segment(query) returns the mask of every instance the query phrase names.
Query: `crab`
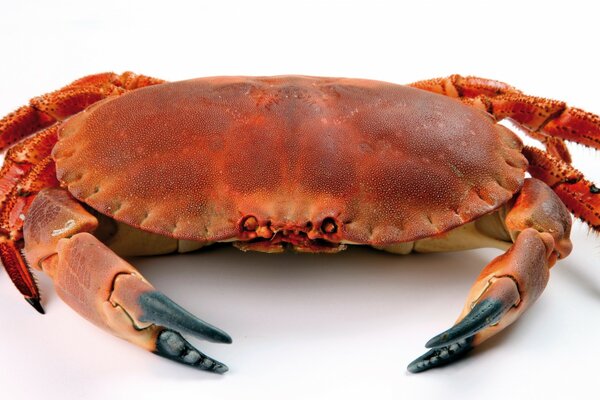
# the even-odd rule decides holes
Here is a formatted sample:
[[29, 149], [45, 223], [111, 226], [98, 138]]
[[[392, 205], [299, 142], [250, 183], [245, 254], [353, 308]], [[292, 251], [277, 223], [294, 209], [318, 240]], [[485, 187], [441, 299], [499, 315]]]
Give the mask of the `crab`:
[[[183, 333], [218, 343], [232, 343], [229, 334], [191, 314], [157, 290], [123, 257], [193, 251], [217, 242], [231, 242], [240, 249], [275, 253], [283, 251], [338, 253], [349, 245], [363, 245], [398, 254], [450, 251], [486, 247], [500, 248], [505, 252], [490, 262], [476, 279], [455, 325], [427, 342], [428, 351], [407, 366], [414, 373], [453, 362], [518, 319], [538, 298], [548, 282], [550, 267], [570, 253], [571, 212], [597, 232], [600, 228], [600, 189], [573, 168], [565, 140], [600, 149], [600, 117], [557, 101], [529, 96], [507, 84], [495, 80], [457, 76], [421, 81], [405, 86], [371, 80], [291, 76], [261, 77], [210, 77], [172, 83], [129, 72], [90, 75], [38, 98], [0, 120], [0, 147], [8, 149], [0, 175], [0, 259], [21, 295], [39, 312], [44, 313], [32, 270], [43, 271], [52, 278], [58, 295], [78, 313], [101, 328], [159, 355], [199, 369], [223, 373], [228, 366], [202, 353], [184, 338]], [[498, 122], [509, 117], [515, 127], [542, 143], [541, 148], [525, 145], [514, 132]]]

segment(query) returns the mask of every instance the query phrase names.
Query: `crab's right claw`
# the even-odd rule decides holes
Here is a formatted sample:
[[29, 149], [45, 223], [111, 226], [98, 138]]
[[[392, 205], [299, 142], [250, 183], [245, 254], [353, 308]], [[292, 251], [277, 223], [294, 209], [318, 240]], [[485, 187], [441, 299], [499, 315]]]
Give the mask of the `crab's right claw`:
[[227, 366], [203, 354], [182, 337], [181, 331], [213, 342], [231, 343], [231, 337], [221, 330], [197, 318], [179, 306], [163, 294], [155, 290], [135, 268], [119, 257], [92, 235], [87, 233], [78, 233], [70, 238], [59, 240], [57, 247], [57, 255], [45, 261], [42, 266], [53, 278], [57, 291], [63, 300], [84, 317], [114, 334], [156, 354], [196, 368], [222, 374], [228, 370]]
[[212, 342], [225, 343], [231, 343], [232, 339], [228, 334], [196, 317], [175, 303], [161, 292], [157, 291], [137, 273], [125, 273], [117, 276], [114, 281], [114, 287], [108, 302], [103, 303], [105, 315], [113, 331], [126, 339], [150, 350], [156, 354], [196, 368], [213, 372], [223, 373], [229, 370], [227, 366], [207, 356], [198, 350], [182, 337], [181, 333], [184, 332]]

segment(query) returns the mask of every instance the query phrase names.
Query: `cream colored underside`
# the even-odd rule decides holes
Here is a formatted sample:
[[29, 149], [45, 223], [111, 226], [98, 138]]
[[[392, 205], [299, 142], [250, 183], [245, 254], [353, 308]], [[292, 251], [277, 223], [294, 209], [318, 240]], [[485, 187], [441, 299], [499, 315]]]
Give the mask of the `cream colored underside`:
[[397, 254], [408, 254], [412, 252], [426, 253], [437, 252], [459, 251], [480, 248], [497, 248], [503, 250], [507, 250], [512, 244], [511, 238], [503, 223], [505, 214], [503, 209], [502, 209], [477, 220], [454, 229], [442, 235], [415, 241], [386, 246], [372, 246], [378, 249]]
[[[489, 247], [507, 250], [513, 242], [503, 222], [506, 214], [504, 207], [494, 212], [484, 216], [473, 222], [461, 226], [439, 236], [408, 242], [384, 246], [372, 246], [378, 249], [395, 254], [408, 254], [412, 252], [418, 252], [422, 253], [455, 251]], [[166, 254], [176, 252], [182, 253], [194, 251], [211, 244], [184, 240], [180, 240], [143, 231], [104, 217], [99, 219], [100, 224], [94, 234], [120, 256], [141, 256]]]

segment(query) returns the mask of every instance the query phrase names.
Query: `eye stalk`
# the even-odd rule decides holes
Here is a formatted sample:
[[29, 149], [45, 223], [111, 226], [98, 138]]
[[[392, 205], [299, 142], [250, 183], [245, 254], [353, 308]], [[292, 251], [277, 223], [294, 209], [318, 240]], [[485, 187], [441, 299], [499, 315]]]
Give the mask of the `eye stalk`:
[[243, 230], [248, 232], [252, 231], [256, 231], [257, 228], [259, 224], [258, 223], [257, 219], [253, 216], [248, 216], [243, 220], [241, 225], [242, 225]]
[[321, 227], [321, 231], [326, 234], [333, 234], [337, 232], [338, 230], [338, 226], [334, 218], [330, 217], [326, 217], [322, 222]]
[[246, 239], [251, 239], [260, 238], [269, 239], [273, 237], [274, 233], [271, 228], [270, 224], [271, 225], [270, 221], [263, 222], [259, 222], [257, 218], [252, 215], [248, 215], [243, 218], [239, 223], [239, 228], [241, 232]]
[[313, 240], [321, 239], [332, 240], [340, 230], [339, 222], [333, 217], [326, 217], [320, 222], [313, 223], [309, 221], [301, 225], [288, 222], [283, 224], [278, 224], [278, 229], [272, 229], [270, 220], [259, 220], [255, 215], [246, 215], [240, 220], [238, 225], [241, 236], [244, 240], [251, 240], [261, 238], [266, 239], [270, 239], [279, 234], [280, 239], [287, 242], [290, 241], [296, 242], [302, 238]]

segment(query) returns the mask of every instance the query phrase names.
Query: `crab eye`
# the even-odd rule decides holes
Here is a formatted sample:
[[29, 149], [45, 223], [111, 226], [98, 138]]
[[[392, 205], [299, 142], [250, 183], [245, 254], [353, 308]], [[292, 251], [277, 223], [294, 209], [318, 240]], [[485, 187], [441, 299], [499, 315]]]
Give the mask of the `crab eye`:
[[336, 233], [338, 229], [336, 222], [333, 218], [329, 217], [324, 219], [321, 225], [321, 229], [323, 233], [330, 234]]
[[258, 223], [257, 219], [253, 216], [248, 216], [243, 220], [241, 225], [242, 225], [244, 231], [254, 231], [258, 228]]

